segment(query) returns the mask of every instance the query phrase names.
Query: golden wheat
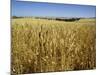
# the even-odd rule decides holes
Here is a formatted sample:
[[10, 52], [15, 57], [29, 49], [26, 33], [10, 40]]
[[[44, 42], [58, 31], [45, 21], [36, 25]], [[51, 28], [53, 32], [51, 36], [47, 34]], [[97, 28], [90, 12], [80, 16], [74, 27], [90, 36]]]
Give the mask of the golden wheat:
[[12, 58], [11, 65], [11, 70], [12, 74], [32, 73], [41, 72], [47, 72], [58, 71], [77, 70], [91, 69], [95, 69], [96, 65], [96, 30], [95, 19], [82, 19], [79, 21], [71, 22], [67, 22], [51, 20], [35, 19], [31, 19], [28, 18], [24, 19], [13, 19], [12, 22], [12, 43], [11, 60]]

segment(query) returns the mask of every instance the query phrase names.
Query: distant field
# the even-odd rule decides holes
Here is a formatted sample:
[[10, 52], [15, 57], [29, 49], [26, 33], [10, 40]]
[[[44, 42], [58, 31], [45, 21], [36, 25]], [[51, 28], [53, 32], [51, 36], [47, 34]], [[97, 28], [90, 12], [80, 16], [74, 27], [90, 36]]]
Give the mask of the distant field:
[[79, 21], [69, 22], [60, 21], [52, 20], [38, 19], [26, 18], [22, 18], [20, 19], [12, 19], [12, 23], [11, 27], [12, 31], [12, 46], [11, 55], [12, 59], [11, 64], [11, 69], [12, 75], [14, 74], [31, 73], [44, 72], [61, 71], [76, 70], [95, 69], [96, 67], [96, 23], [95, 19], [80, 19]]

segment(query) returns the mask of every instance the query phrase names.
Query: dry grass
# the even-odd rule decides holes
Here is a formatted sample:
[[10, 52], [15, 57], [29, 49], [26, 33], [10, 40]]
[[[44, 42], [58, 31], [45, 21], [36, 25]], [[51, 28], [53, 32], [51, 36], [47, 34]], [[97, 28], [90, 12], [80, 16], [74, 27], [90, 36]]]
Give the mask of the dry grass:
[[91, 69], [95, 69], [96, 67], [96, 30], [95, 19], [83, 19], [79, 21], [75, 22], [62, 22], [51, 20], [45, 20], [39, 19], [41, 20], [34, 19], [30, 19], [26, 18], [28, 19], [13, 19], [12, 22], [12, 46], [11, 57], [12, 55], [11, 70], [12, 74], [32, 73], [43, 72], [61, 71], [74, 70], [80, 70]]

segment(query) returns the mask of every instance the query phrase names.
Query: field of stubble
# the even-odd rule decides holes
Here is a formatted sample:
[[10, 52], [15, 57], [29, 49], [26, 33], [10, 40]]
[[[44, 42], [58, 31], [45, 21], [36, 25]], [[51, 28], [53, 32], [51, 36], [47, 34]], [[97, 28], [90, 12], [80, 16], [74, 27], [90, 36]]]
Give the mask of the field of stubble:
[[44, 72], [61, 71], [77, 70], [94, 69], [96, 68], [96, 28], [95, 19], [82, 19], [78, 21], [72, 22], [67, 22], [51, 20], [35, 19], [31, 19], [27, 18], [25, 19], [12, 19], [11, 31], [12, 35], [11, 58], [11, 71], [12, 75], [16, 74], [20, 74]]

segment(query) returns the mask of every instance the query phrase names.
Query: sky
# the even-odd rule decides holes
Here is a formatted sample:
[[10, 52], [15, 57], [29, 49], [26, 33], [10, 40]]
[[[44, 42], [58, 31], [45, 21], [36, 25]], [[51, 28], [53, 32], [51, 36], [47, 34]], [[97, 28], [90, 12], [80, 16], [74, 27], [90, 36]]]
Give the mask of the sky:
[[96, 17], [96, 6], [84, 5], [67, 4], [63, 4], [51, 3], [35, 2], [28, 2], [12, 0], [12, 16], [28, 16], [43, 17], [84, 17], [88, 18], [92, 17]]

